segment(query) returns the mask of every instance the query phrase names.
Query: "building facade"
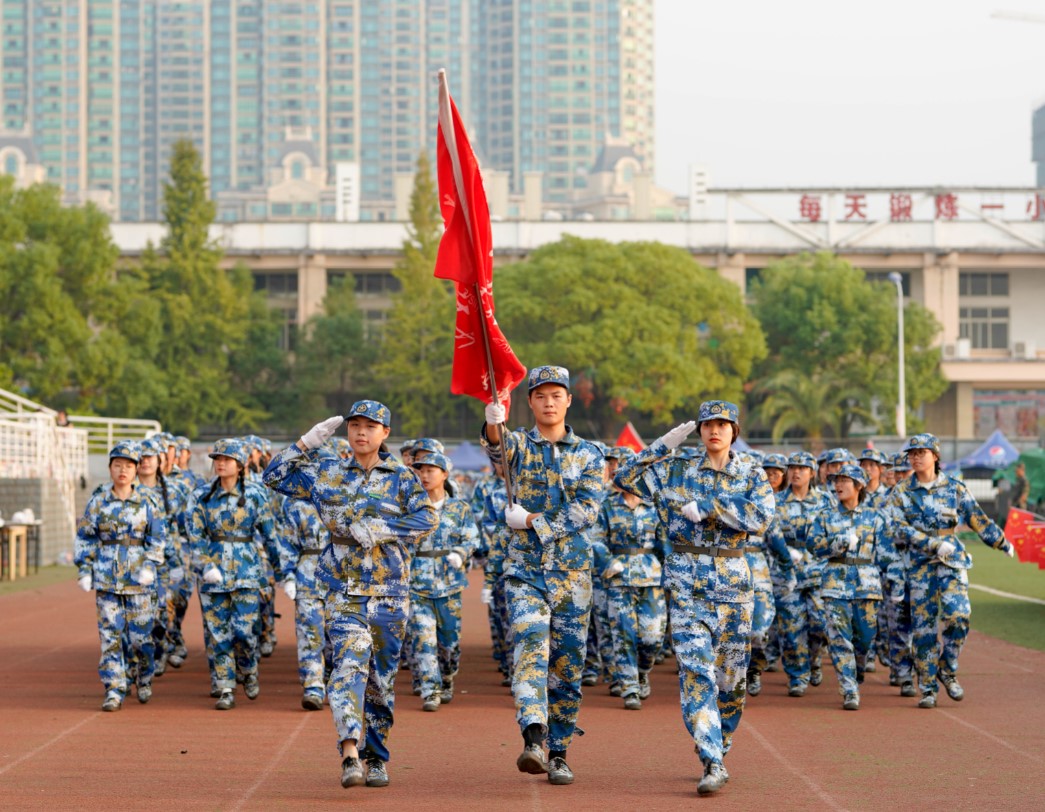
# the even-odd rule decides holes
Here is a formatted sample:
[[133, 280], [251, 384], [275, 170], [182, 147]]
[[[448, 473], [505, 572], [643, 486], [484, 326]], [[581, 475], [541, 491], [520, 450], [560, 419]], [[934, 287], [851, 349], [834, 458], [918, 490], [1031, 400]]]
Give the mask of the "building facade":
[[95, 202], [119, 222], [159, 220], [172, 142], [189, 137], [201, 152], [221, 220], [229, 222], [272, 220], [332, 220], [348, 211], [367, 221], [395, 218], [397, 177], [412, 176], [420, 151], [434, 154], [439, 68], [447, 69], [454, 95], [485, 168], [505, 174], [510, 194], [522, 196], [530, 173], [542, 175], [541, 198], [562, 208], [584, 188], [606, 134], [628, 142], [648, 174], [653, 170], [653, 0], [142, 0], [0, 0], [0, 156], [0, 169], [27, 184], [42, 165], [46, 180], [60, 185], [67, 203]]

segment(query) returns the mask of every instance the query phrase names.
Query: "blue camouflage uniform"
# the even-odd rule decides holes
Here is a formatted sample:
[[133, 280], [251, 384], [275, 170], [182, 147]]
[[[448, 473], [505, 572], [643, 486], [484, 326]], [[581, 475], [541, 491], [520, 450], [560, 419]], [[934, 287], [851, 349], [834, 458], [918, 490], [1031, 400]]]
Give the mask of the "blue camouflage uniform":
[[[514, 502], [537, 516], [528, 530], [511, 530], [504, 570], [505, 590], [514, 649], [513, 693], [520, 730], [536, 724], [546, 733], [549, 751], [564, 754], [573, 738], [581, 700], [581, 677], [592, 597], [591, 552], [585, 532], [596, 519], [602, 491], [603, 456], [594, 445], [578, 437], [567, 424], [565, 436], [553, 444], [535, 428], [502, 433], [500, 444], [494, 446], [485, 438], [485, 425], [480, 440], [495, 466], [503, 460], [511, 472]], [[530, 371], [529, 390], [549, 382], [569, 387], [568, 373], [564, 368], [544, 366]]]
[[[909, 583], [915, 668], [922, 697], [935, 697], [937, 678], [946, 685], [956, 679], [959, 655], [969, 631], [970, 605], [968, 595], [968, 571], [974, 562], [957, 533], [958, 525], [968, 525], [989, 547], [1008, 552], [1010, 547], [999, 526], [987, 516], [963, 482], [940, 472], [932, 482], [922, 484], [914, 475], [893, 488], [888, 505], [896, 539], [906, 543], [909, 563]], [[928, 448], [939, 456], [939, 443], [931, 433], [911, 437], [903, 449]], [[945, 540], [954, 546], [954, 550], [946, 555], [938, 549]]]
[[326, 587], [318, 581], [316, 574], [319, 556], [329, 543], [330, 535], [313, 503], [302, 499], [285, 499], [280, 519], [280, 542], [286, 551], [284, 555], [284, 580], [294, 580], [296, 586], [295, 607], [295, 622], [299, 679], [307, 696], [325, 699], [326, 665], [329, 649], [326, 631]]
[[[153, 675], [155, 648], [153, 630], [157, 615], [156, 586], [139, 583], [143, 571], [151, 570], [154, 575], [163, 563], [166, 540], [166, 529], [162, 517], [156, 514], [149, 499], [138, 485], [132, 485], [130, 494], [125, 500], [115, 496], [112, 483], [106, 483], [92, 495], [77, 526], [74, 559], [80, 577], [88, 576], [95, 593], [101, 653], [98, 670], [107, 696], [122, 702], [129, 690], [128, 655], [137, 662], [137, 686], [140, 700], [147, 701]], [[132, 443], [120, 443], [111, 450], [109, 459], [121, 458], [139, 463], [139, 451]], [[124, 634], [127, 634], [128, 650], [125, 655]]]
[[[311, 500], [332, 537], [318, 559], [317, 578], [327, 589], [327, 628], [333, 651], [333, 671], [328, 684], [328, 698], [342, 755], [345, 740], [359, 742], [361, 756], [389, 761], [387, 739], [393, 723], [395, 678], [406, 627], [411, 557], [416, 544], [436, 526], [437, 516], [415, 473], [384, 451], [373, 468], [365, 469], [354, 459], [328, 459], [313, 450], [301, 451], [296, 443], [275, 456], [264, 472], [264, 484], [291, 498]], [[360, 416], [390, 426], [390, 411], [383, 404], [368, 400], [352, 404], [348, 417]]]
[[[776, 606], [780, 623], [782, 663], [789, 682], [789, 690], [800, 693], [808, 686], [818, 665], [821, 647], [827, 640], [820, 589], [823, 565], [811, 552], [809, 531], [814, 517], [834, 504], [835, 498], [811, 484], [805, 496], [801, 499], [788, 487], [777, 496], [776, 516], [770, 531], [774, 544], [780, 537], [790, 549], [797, 550], [801, 557], [794, 569], [795, 580], [792, 588], [777, 587]], [[789, 465], [815, 468], [808, 452], [798, 452], [789, 458]]]
[[[749, 535], [763, 535], [773, 516], [774, 497], [762, 468], [731, 451], [723, 471], [714, 470], [703, 451], [693, 455], [669, 454], [664, 442], [658, 441], [622, 464], [614, 481], [618, 487], [654, 502], [673, 551], [666, 560], [665, 581], [671, 606], [671, 636], [678, 663], [683, 718], [705, 770], [722, 762], [741, 719], [746, 692], [745, 677], [749, 657], [753, 602], [753, 584], [745, 553]], [[697, 421], [724, 419], [737, 424], [739, 411], [735, 405], [720, 400], [702, 403]], [[695, 524], [681, 510], [689, 502], [695, 502], [703, 518]]]
[[484, 589], [489, 591], [488, 616], [491, 637], [492, 655], [503, 678], [511, 678], [511, 655], [510, 628], [504, 591], [503, 570], [511, 531], [504, 522], [504, 512], [507, 505], [507, 493], [502, 479], [494, 477], [495, 486], [485, 487], [481, 507], [477, 508], [473, 504], [480, 532]]
[[[454, 679], [459, 668], [462, 594], [467, 584], [467, 565], [478, 544], [478, 529], [466, 500], [447, 497], [435, 506], [439, 524], [416, 547], [411, 568], [410, 592], [411, 608], [408, 630], [413, 642], [414, 667], [412, 676], [424, 699], [436, 697], [445, 702], [452, 700]], [[413, 464], [437, 465], [447, 471], [450, 466], [445, 454], [431, 453]], [[455, 552], [463, 562], [461, 566], [453, 567], [447, 557]]]
[[[666, 607], [662, 581], [662, 563], [665, 553], [657, 532], [659, 520], [653, 502], [641, 498], [632, 506], [628, 500], [637, 498], [618, 491], [607, 496], [600, 509], [599, 516], [591, 532], [596, 568], [608, 592], [609, 625], [615, 662], [613, 671], [623, 697], [636, 696], [643, 698], [649, 694], [648, 673], [652, 668], [665, 634]], [[612, 574], [606, 572], [614, 563], [619, 571]]]
[[[883, 513], [863, 499], [851, 510], [837, 502], [815, 517], [809, 530], [810, 548], [813, 555], [826, 560], [822, 575], [821, 595], [824, 603], [830, 655], [838, 678], [840, 694], [858, 702], [866, 660], [875, 634], [877, 609], [883, 595], [882, 580], [892, 581], [900, 577], [900, 564], [889, 536]], [[867, 481], [859, 466], [849, 463], [828, 478], [847, 477], [862, 487]]]
[[[266, 493], [261, 488], [246, 481], [241, 469], [241, 476], [231, 490], [225, 490], [216, 476], [210, 485], [196, 490], [187, 527], [188, 537], [206, 627], [213, 649], [213, 686], [222, 694], [233, 692], [239, 676], [249, 687], [258, 681], [258, 632], [259, 594], [264, 582], [265, 548], [275, 544], [275, 528]], [[227, 439], [216, 442], [210, 457], [228, 456], [242, 463], [246, 458], [246, 453], [239, 441]], [[202, 577], [215, 567], [223, 578], [219, 583], [206, 583]]]
[[[595, 564], [592, 575], [593, 600], [586, 642], [585, 659], [582, 677], [582, 685], [595, 685], [600, 677], [609, 684], [611, 694], [619, 694], [620, 686], [617, 673], [609, 617], [609, 595], [602, 577], [602, 570]], [[603, 540], [590, 534], [593, 528], [589, 528], [589, 543], [592, 549], [593, 562], [605, 559], [607, 553]], [[602, 487], [600, 495], [600, 505], [612, 492], [612, 488], [606, 480], [606, 468], [604, 467]], [[602, 442], [591, 441], [604, 456], [608, 450]]]
[[[878, 606], [876, 632], [868, 654], [867, 671], [875, 670], [874, 661], [877, 657], [885, 665], [889, 665], [889, 630], [896, 606], [891, 600], [890, 591], [898, 587], [886, 582], [882, 582], [883, 596]], [[874, 491], [869, 490], [871, 476], [866, 472], [869, 487], [865, 491], [861, 503], [875, 510], [884, 512], [889, 495], [889, 489], [880, 481]], [[857, 457], [857, 461], [863, 469], [863, 463], [870, 462], [878, 465], [880, 477], [889, 458], [876, 448], [864, 448]], [[902, 586], [902, 579], [897, 585]]]

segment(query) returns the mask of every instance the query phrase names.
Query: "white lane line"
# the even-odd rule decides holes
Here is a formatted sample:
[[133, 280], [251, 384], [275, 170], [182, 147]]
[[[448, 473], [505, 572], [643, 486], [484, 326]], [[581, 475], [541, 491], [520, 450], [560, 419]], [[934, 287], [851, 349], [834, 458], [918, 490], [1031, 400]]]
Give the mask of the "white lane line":
[[958, 723], [978, 733], [1005, 748], [1040, 765], [1040, 754], [1036, 755], [1026, 752], [981, 728], [948, 711], [937, 708], [937, 712]]
[[232, 810], [238, 810], [243, 808], [257, 790], [261, 787], [264, 782], [270, 778], [271, 773], [281, 761], [307, 723], [310, 717], [306, 714], [293, 732], [285, 741], [283, 745], [263, 769], [258, 779], [240, 798]]
[[767, 751], [790, 772], [802, 780], [817, 796], [824, 805], [837, 812], [846, 812], [845, 808], [839, 805], [828, 793], [801, 770], [794, 765], [763, 736], [750, 722], [745, 721], [743, 727], [750, 732]]
[[1045, 606], [1045, 600], [1037, 598], [1011, 593], [972, 583], [969, 583], [969, 588], [975, 589], [997, 596], [1006, 598], [1035, 604]]
[[98, 711], [85, 718], [76, 724], [67, 729], [42, 745], [33, 750], [0, 769], [0, 775], [2, 775], [25, 761], [33, 757], [96, 718], [100, 715], [101, 711]]

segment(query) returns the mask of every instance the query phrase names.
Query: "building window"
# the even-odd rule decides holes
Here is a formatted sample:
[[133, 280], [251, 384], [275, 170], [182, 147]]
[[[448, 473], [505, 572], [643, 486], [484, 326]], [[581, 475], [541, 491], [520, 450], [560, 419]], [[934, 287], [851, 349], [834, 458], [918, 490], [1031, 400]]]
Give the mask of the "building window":
[[363, 311], [364, 318], [363, 323], [364, 337], [368, 340], [378, 342], [382, 339], [387, 319], [387, 311], [383, 310], [369, 309]]
[[962, 272], [959, 276], [959, 295], [963, 297], [1000, 296], [1009, 296], [1009, 274], [1004, 272], [1000, 273], [972, 272]]
[[378, 272], [374, 273], [355, 273], [355, 291], [357, 295], [370, 296], [386, 296], [399, 291], [402, 287], [400, 282], [391, 272]]
[[1009, 345], [1009, 329], [1010, 311], [1008, 307], [960, 307], [959, 337], [970, 339], [972, 348], [979, 349], [1007, 349]]
[[268, 297], [287, 296], [296, 296], [298, 292], [298, 276], [296, 272], [284, 272], [280, 273], [254, 273], [254, 290], [259, 291], [264, 291]]

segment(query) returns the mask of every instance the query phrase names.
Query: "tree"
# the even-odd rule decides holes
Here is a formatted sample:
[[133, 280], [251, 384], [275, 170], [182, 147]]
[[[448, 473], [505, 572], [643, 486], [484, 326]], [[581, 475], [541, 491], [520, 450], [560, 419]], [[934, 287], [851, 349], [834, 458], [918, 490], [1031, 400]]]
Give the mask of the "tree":
[[190, 140], [180, 140], [173, 145], [170, 182], [164, 184], [164, 216], [168, 229], [157, 251], [147, 251], [141, 263], [152, 296], [159, 302], [159, 318], [155, 326], [163, 338], [153, 359], [166, 387], [155, 402], [151, 413], [173, 431], [195, 433], [201, 422], [229, 427], [254, 428], [267, 413], [249, 403], [249, 396], [232, 385], [229, 358], [242, 349], [247, 339], [252, 288], [249, 274], [222, 269], [222, 250], [210, 240], [208, 230], [215, 217], [215, 205], [207, 196], [207, 184], [199, 154]]
[[16, 191], [11, 177], [0, 175], [0, 386], [20, 389], [32, 397], [50, 402], [58, 398], [78, 407], [83, 390], [105, 384], [108, 374], [106, 365], [99, 363], [98, 340], [89, 318], [93, 308], [107, 297], [118, 252], [110, 237], [108, 219], [92, 203], [82, 207], [62, 207], [57, 186], [39, 185]]
[[[764, 329], [770, 353], [758, 371], [761, 380], [787, 371], [837, 388], [832, 402], [849, 404], [836, 430], [845, 437], [858, 419], [873, 422], [874, 405], [896, 403], [897, 325], [893, 285], [866, 281], [864, 272], [831, 253], [789, 257], [767, 267], [752, 287], [753, 310]], [[942, 394], [947, 384], [940, 371], [940, 353], [933, 345], [941, 326], [923, 306], [910, 302], [905, 309], [905, 335], [907, 402], [909, 413]], [[767, 426], [775, 422], [780, 410], [780, 396], [771, 401], [776, 407], [765, 413], [764, 404], [755, 409]], [[882, 427], [893, 427], [894, 415], [885, 407]], [[758, 391], [768, 391], [770, 385], [763, 380]], [[908, 423], [918, 425], [913, 413]]]
[[366, 339], [362, 314], [356, 303], [351, 278], [335, 281], [328, 289], [323, 302], [323, 312], [309, 318], [295, 358], [295, 378], [299, 395], [296, 414], [346, 414], [357, 396], [375, 397], [373, 392], [362, 392], [368, 379], [375, 353], [373, 344]]
[[385, 392], [399, 430], [409, 435], [423, 434], [432, 430], [439, 420], [453, 414], [460, 406], [449, 393], [452, 367], [455, 311], [455, 295], [452, 284], [433, 275], [439, 241], [443, 230], [437, 195], [427, 154], [419, 155], [411, 199], [408, 237], [403, 244], [403, 256], [392, 271], [402, 287], [394, 296], [385, 327], [375, 374]]
[[585, 425], [597, 437], [609, 437], [628, 415], [641, 414], [662, 425], [695, 415], [701, 400], [709, 398], [738, 399], [755, 362], [766, 354], [761, 328], [743, 304], [738, 287], [697, 264], [685, 250], [654, 243], [613, 243], [569, 237], [538, 249], [523, 262], [499, 268], [495, 277], [499, 322], [520, 359], [532, 366], [553, 362], [570, 368], [573, 379], [575, 425]]
[[772, 424], [772, 441], [779, 442], [788, 432], [795, 432], [810, 439], [815, 450], [822, 448], [826, 428], [828, 438], [840, 437], [845, 422], [853, 415], [869, 420], [872, 416], [860, 404], [861, 391], [847, 388], [846, 383], [830, 372], [806, 374], [786, 367], [760, 383], [755, 389], [755, 394], [764, 396], [759, 407], [759, 415], [762, 421]]

